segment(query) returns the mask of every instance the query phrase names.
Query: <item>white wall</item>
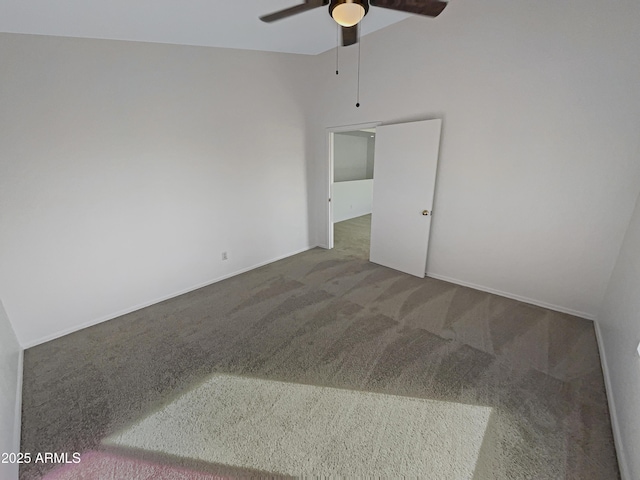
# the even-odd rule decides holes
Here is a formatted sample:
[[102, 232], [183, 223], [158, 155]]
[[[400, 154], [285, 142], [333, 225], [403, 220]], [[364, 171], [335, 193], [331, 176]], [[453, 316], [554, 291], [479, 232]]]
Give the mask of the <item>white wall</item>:
[[[307, 189], [306, 86], [313, 57], [246, 51], [110, 41], [0, 34], [0, 198], [0, 292], [20, 342], [26, 346], [162, 299], [247, 268], [308, 248], [310, 244]], [[222, 251], [228, 251], [229, 261], [221, 262]], [[245, 132], [254, 132], [248, 142]]]
[[318, 243], [327, 243], [325, 128], [380, 121], [387, 123], [428, 118], [443, 118], [443, 132], [428, 264], [428, 273], [592, 318], [596, 316], [640, 187], [640, 162], [634, 157], [640, 136], [640, 91], [637, 87], [640, 70], [637, 51], [640, 40], [640, 3], [629, 0], [608, 3], [606, 9], [596, 0], [562, 2], [510, 0], [487, 0], [478, 2], [460, 0], [451, 3], [437, 20], [414, 17], [363, 38], [359, 109], [355, 107], [357, 47], [342, 49], [339, 79], [333, 73], [336, 52], [323, 54], [317, 76], [324, 79], [324, 90], [316, 95], [315, 121], [315, 190]]
[[[20, 391], [22, 374], [21, 349], [1, 301], [0, 302], [0, 453], [19, 452], [19, 430], [20, 426], [19, 417], [19, 406], [21, 396]], [[18, 464], [4, 464], [0, 463], [0, 479], [18, 479]]]
[[340, 182], [334, 183], [333, 188], [332, 200], [333, 208], [333, 219], [334, 223], [369, 214], [372, 212], [373, 189], [373, 184], [374, 180], [360, 180], [358, 181]]
[[369, 170], [369, 136], [354, 135], [346, 133], [334, 133], [334, 181], [339, 182], [360, 180], [372, 178], [373, 166], [372, 162]]
[[639, 198], [612, 275], [597, 323], [601, 350], [608, 379], [609, 401], [617, 431], [616, 445], [621, 465], [626, 466], [624, 479], [640, 479], [640, 421], [638, 407], [640, 403], [640, 358], [637, 349], [640, 339], [640, 196]]

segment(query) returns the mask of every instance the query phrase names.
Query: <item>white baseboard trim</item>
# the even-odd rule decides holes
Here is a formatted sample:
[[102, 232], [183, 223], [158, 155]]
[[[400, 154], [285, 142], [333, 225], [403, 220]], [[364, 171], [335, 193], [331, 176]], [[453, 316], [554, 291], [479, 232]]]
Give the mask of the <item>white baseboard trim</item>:
[[429, 277], [445, 281], [467, 287], [508, 298], [533, 305], [568, 314], [590, 320], [595, 320], [595, 316], [590, 314], [533, 299], [514, 294], [464, 281], [427, 271], [426, 275]]
[[613, 391], [611, 383], [607, 359], [602, 338], [602, 334], [598, 320], [594, 321], [597, 343], [600, 356], [609, 408], [615, 447], [621, 476], [622, 480], [632, 480], [630, 476], [625, 452], [622, 446], [623, 445], [619, 427], [619, 423], [613, 396]]
[[14, 419], [14, 452], [20, 452], [21, 438], [21, 420], [23, 380], [24, 360], [24, 349], [21, 348], [19, 353], [18, 362], [17, 382], [16, 393], [16, 399]]
[[81, 324], [37, 339], [25, 342], [22, 346], [24, 350], [33, 347], [78, 331], [133, 312], [181, 295], [185, 294], [221, 281], [255, 269], [304, 252], [314, 248], [318, 245], [313, 245], [251, 266], [233, 272], [179, 291], [134, 306]]

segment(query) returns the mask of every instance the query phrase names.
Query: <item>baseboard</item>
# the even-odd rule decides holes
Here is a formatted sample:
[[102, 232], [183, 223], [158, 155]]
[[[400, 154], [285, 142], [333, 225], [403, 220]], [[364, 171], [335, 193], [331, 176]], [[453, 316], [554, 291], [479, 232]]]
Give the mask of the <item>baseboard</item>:
[[625, 453], [622, 447], [623, 446], [616, 409], [612, 392], [613, 392], [610, 377], [607, 359], [602, 339], [602, 335], [599, 322], [594, 320], [597, 343], [601, 361], [601, 365], [605, 382], [606, 394], [609, 407], [612, 428], [620, 472], [622, 480], [631, 480]]
[[427, 276], [433, 278], [445, 281], [467, 287], [508, 298], [541, 307], [594, 321], [595, 317], [594, 315], [556, 305], [551, 304], [533, 299], [503, 291], [475, 284], [427, 271]]
[[21, 440], [21, 421], [22, 401], [24, 358], [24, 349], [21, 348], [19, 353], [18, 362], [17, 382], [16, 393], [16, 401], [14, 419], [14, 452], [20, 452]]
[[24, 350], [41, 344], [101, 323], [136, 311], [199, 289], [255, 269], [304, 252], [316, 248], [317, 245], [313, 245], [245, 268], [233, 272], [179, 291], [165, 296], [160, 297], [108, 315], [87, 322], [40, 338], [35, 340], [25, 342], [22, 346]]

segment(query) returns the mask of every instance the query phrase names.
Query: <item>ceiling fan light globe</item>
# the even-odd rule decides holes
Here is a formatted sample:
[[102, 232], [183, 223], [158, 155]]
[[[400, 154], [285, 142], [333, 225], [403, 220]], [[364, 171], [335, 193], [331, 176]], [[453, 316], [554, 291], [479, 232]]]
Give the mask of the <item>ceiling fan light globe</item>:
[[351, 27], [359, 23], [366, 13], [365, 8], [359, 3], [348, 1], [335, 6], [331, 13], [335, 21], [340, 25], [344, 27]]

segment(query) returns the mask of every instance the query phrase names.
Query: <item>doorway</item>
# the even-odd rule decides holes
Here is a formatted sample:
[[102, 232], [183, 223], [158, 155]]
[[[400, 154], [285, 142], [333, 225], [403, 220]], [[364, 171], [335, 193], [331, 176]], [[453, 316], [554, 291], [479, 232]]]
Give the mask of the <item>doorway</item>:
[[[328, 248], [341, 248], [348, 254], [359, 256], [372, 262], [423, 278], [426, 274], [427, 260], [441, 132], [442, 119], [430, 119], [404, 123], [384, 125], [378, 124], [329, 129], [329, 159]], [[344, 153], [342, 145], [354, 143], [354, 138], [367, 136], [375, 140], [370, 172], [366, 154], [356, 161], [347, 147], [346, 163], [340, 160]]]
[[331, 220], [329, 227], [334, 249], [339, 252], [367, 260], [369, 259], [374, 175], [375, 125], [361, 126], [363, 125], [330, 131], [331, 191], [330, 216]]

